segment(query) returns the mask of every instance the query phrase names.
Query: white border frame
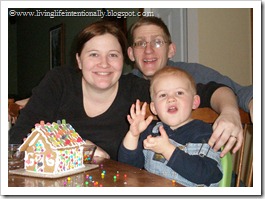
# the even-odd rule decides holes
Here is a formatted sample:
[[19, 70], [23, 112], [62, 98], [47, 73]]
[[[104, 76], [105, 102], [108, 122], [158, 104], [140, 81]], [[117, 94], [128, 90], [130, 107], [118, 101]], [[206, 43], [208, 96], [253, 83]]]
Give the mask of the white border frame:
[[[251, 195], [261, 195], [261, 136], [262, 132], [261, 127], [261, 40], [261, 1], [173, 1], [91, 1], [54, 1], [51, 3], [48, 1], [2, 1], [1, 4], [1, 195], [190, 195]], [[254, 129], [253, 136], [254, 147], [253, 151], [254, 181], [254, 186], [250, 188], [188, 188], [141, 188], [119, 188], [115, 187], [109, 188], [104, 187], [96, 188], [68, 188], [60, 187], [56, 188], [46, 187], [37, 187], [13, 188], [8, 186], [7, 150], [8, 140], [7, 134], [8, 130], [7, 113], [8, 95], [6, 85], [8, 85], [7, 77], [8, 71], [8, 58], [7, 54], [8, 44], [8, 8], [50, 8], [54, 7], [73, 8], [85, 7], [126, 8], [133, 5], [134, 7], [145, 8], [151, 7], [154, 8], [172, 7], [181, 8], [216, 8], [220, 7], [225, 8], [253, 8], [253, 36], [253, 75], [256, 77], [253, 85], [255, 102], [253, 111], [255, 122], [253, 128]]]

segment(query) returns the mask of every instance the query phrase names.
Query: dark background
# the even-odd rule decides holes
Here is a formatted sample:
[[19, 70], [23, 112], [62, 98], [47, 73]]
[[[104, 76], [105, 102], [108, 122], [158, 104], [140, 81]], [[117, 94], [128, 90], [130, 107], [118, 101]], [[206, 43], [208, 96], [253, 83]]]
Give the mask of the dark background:
[[[50, 43], [49, 32], [51, 28], [63, 23], [64, 25], [64, 60], [63, 58], [64, 65], [75, 67], [75, 52], [74, 54], [75, 37], [84, 27], [93, 22], [102, 19], [99, 17], [64, 17], [54, 16], [56, 17], [42, 16], [35, 17], [29, 16], [9, 16], [8, 29], [8, 92], [9, 98], [14, 98], [17, 100], [29, 97], [33, 88], [38, 85], [40, 81], [50, 69]], [[35, 12], [54, 12], [54, 10], [71, 11], [92, 11], [96, 12], [98, 10], [107, 11], [103, 8], [86, 8], [74, 9], [68, 8], [64, 9], [60, 8], [48, 9], [42, 8], [20, 9], [17, 8], [8, 10]], [[139, 17], [116, 18], [118, 17], [105, 17], [104, 20], [115, 20], [121, 27], [126, 34], [130, 27]], [[107, 8], [108, 10], [121, 11], [133, 11], [137, 12], [142, 9], [137, 8], [133, 9], [128, 8], [124, 9], [111, 8]], [[128, 73], [132, 68], [131, 63], [127, 62], [124, 65], [124, 73]]]

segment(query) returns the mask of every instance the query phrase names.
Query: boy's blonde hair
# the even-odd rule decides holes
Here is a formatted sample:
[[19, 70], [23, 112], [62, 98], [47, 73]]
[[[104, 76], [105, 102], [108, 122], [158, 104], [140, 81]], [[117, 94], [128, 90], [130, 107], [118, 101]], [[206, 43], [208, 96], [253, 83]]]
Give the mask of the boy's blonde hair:
[[183, 70], [179, 68], [167, 66], [157, 71], [151, 79], [150, 84], [150, 89], [151, 99], [153, 99], [154, 91], [153, 87], [155, 80], [164, 75], [174, 75], [178, 77], [186, 78], [189, 81], [190, 85], [189, 85], [191, 90], [194, 95], [196, 95], [197, 91], [196, 88], [196, 84], [193, 78], [190, 74]]

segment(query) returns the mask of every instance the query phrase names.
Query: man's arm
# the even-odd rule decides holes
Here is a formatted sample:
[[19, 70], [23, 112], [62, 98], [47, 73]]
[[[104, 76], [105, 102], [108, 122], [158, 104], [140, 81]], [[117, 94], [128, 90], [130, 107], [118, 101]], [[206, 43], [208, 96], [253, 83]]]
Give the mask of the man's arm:
[[235, 145], [233, 149], [233, 153], [239, 150], [242, 144], [243, 138], [243, 131], [239, 111], [237, 103], [236, 97], [230, 88], [226, 87], [219, 87], [213, 94], [211, 98], [211, 105], [214, 110], [220, 114], [219, 116], [213, 125], [213, 133], [208, 143], [215, 149], [213, 150], [218, 150], [225, 145], [225, 146], [221, 154], [221, 158]]
[[215, 81], [215, 82], [223, 84], [231, 88], [235, 94], [236, 94], [239, 106], [240, 107], [247, 112], [250, 112], [249, 106], [252, 100], [253, 96], [253, 87], [252, 85], [248, 86], [242, 86], [235, 82], [231, 79], [228, 77], [221, 74], [213, 69], [197, 63], [176, 62], [169, 60], [168, 65], [181, 68], [182, 69], [186, 71], [190, 74], [192, 75], [195, 80], [196, 83], [201, 83], [205, 84], [211, 81]]

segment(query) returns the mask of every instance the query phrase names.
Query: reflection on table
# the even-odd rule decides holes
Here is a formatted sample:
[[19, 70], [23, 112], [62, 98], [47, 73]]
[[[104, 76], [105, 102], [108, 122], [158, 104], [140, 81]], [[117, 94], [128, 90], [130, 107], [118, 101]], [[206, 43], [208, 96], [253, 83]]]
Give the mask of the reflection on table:
[[182, 185], [165, 178], [156, 175], [148, 172], [144, 170], [137, 168], [112, 160], [95, 157], [94, 156], [93, 163], [99, 165], [97, 169], [90, 170], [76, 174], [70, 176], [52, 179], [44, 178], [29, 177], [17, 175], [9, 174], [8, 185], [10, 187], [102, 187], [165, 187], [178, 187]]

